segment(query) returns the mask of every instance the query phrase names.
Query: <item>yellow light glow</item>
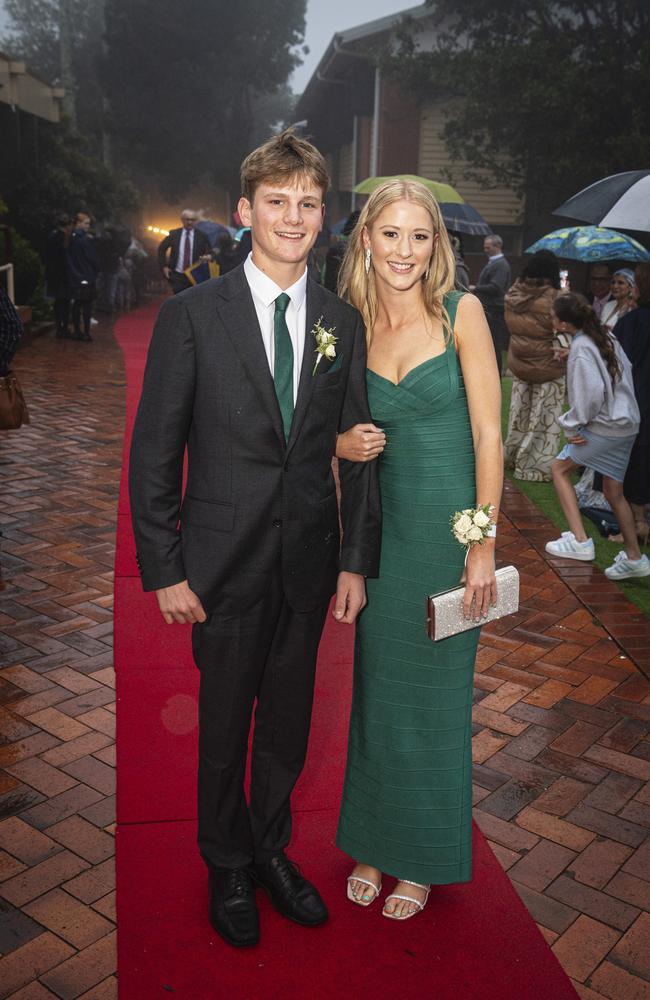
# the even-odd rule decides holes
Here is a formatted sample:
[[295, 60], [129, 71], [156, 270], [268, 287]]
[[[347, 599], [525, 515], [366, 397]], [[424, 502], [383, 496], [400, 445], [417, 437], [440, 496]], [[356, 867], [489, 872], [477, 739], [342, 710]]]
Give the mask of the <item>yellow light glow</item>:
[[146, 227], [147, 231], [151, 232], [165, 236], [169, 235], [169, 231], [163, 228], [155, 226], [150, 225]]

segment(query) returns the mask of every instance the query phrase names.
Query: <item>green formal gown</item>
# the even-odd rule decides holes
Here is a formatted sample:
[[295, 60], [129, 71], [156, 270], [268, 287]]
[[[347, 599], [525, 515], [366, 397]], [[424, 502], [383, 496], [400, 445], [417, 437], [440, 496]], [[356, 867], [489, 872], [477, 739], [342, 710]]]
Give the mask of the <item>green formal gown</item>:
[[[379, 460], [383, 515], [380, 578], [367, 581], [368, 603], [357, 624], [353, 690], [346, 775], [336, 844], [358, 862], [369, 864], [387, 874], [425, 884], [450, 884], [471, 879], [471, 714], [474, 665], [479, 634], [478, 628], [435, 643], [426, 636], [425, 596], [459, 585], [465, 553], [450, 531], [450, 518], [456, 510], [476, 505], [474, 450], [465, 389], [452, 337], [444, 353], [416, 366], [397, 385], [368, 370], [368, 395], [373, 421], [386, 432], [387, 444]], [[453, 327], [460, 293], [452, 293], [444, 300]]]

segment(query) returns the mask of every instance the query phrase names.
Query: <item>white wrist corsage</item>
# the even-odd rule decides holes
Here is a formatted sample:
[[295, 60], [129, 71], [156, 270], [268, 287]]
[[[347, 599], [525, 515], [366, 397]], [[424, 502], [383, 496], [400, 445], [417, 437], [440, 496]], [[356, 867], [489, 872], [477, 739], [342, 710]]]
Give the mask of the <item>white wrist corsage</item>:
[[483, 544], [486, 537], [496, 537], [496, 525], [492, 519], [494, 507], [488, 503], [477, 508], [469, 508], [455, 512], [451, 519], [451, 529], [458, 542], [469, 550], [474, 544]]

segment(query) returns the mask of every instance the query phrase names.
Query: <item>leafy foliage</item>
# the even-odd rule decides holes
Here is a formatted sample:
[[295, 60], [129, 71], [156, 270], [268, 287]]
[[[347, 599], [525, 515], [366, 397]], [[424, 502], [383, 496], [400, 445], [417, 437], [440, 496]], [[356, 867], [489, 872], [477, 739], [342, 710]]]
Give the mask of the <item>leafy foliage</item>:
[[[30, 303], [38, 289], [43, 285], [44, 273], [43, 265], [37, 253], [28, 241], [13, 228], [10, 234], [11, 258], [15, 271], [14, 276], [16, 301], [20, 303]], [[5, 242], [6, 244], [5, 233], [0, 233], [0, 255], [3, 259], [6, 255]]]
[[249, 0], [245, 3], [233, 3], [229, 0], [136, 0], [106, 0], [106, 42], [105, 82], [112, 112], [112, 127], [121, 155], [144, 175], [155, 178], [170, 197], [188, 188], [203, 173], [215, 180], [234, 185], [237, 168], [248, 147], [256, 94], [272, 94], [284, 83], [299, 60], [297, 49], [304, 36], [306, 0]]
[[444, 134], [451, 156], [463, 159], [494, 184], [507, 184], [527, 195], [529, 216], [550, 210], [575, 191], [605, 175], [641, 167], [650, 161], [650, 54], [650, 6], [646, 0], [429, 0], [437, 35], [433, 50], [422, 51], [412, 28], [405, 29], [399, 54], [388, 62], [398, 79], [425, 98], [434, 93], [447, 100], [449, 109]]
[[88, 143], [75, 133], [66, 121], [57, 125], [42, 122], [40, 132], [40, 158], [27, 163], [18, 184], [8, 193], [11, 220], [39, 251], [44, 250], [44, 240], [56, 214], [63, 212], [72, 214], [79, 210], [87, 210], [95, 217], [103, 221], [119, 219], [124, 213], [138, 206], [138, 193], [128, 180], [112, 172], [91, 155]]

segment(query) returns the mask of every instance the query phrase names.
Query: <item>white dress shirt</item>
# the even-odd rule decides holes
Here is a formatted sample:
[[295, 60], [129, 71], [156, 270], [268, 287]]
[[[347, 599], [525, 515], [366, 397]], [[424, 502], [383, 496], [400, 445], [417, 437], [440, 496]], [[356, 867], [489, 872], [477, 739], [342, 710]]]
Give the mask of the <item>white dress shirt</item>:
[[294, 360], [293, 373], [293, 390], [294, 406], [297, 399], [299, 380], [305, 346], [307, 267], [299, 279], [287, 289], [282, 289], [253, 263], [252, 254], [249, 254], [244, 264], [244, 272], [252, 294], [263, 342], [271, 373], [274, 374], [274, 324], [275, 300], [283, 291], [291, 298], [285, 316], [293, 349]]
[[194, 236], [194, 230], [183, 228], [179, 245], [179, 252], [175, 270], [182, 274], [184, 270], [183, 263], [185, 256], [186, 243], [189, 241], [189, 261], [191, 266], [192, 260]]

